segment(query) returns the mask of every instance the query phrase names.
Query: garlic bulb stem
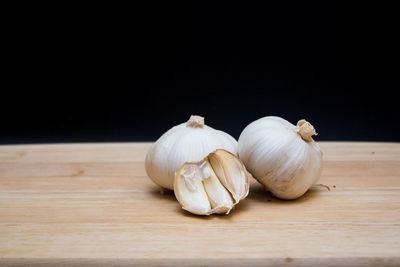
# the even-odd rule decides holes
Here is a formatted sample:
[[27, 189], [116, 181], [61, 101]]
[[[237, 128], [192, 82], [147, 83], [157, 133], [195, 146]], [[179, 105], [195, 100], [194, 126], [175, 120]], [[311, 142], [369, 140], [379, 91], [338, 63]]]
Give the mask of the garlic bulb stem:
[[186, 125], [188, 127], [199, 128], [203, 128], [204, 126], [204, 117], [199, 116], [195, 115], [191, 115], [191, 116], [187, 122]]
[[303, 140], [309, 142], [313, 141], [312, 137], [313, 135], [317, 135], [315, 128], [308, 122], [306, 120], [302, 119], [303, 120], [299, 120], [296, 127], [296, 132], [301, 136]]

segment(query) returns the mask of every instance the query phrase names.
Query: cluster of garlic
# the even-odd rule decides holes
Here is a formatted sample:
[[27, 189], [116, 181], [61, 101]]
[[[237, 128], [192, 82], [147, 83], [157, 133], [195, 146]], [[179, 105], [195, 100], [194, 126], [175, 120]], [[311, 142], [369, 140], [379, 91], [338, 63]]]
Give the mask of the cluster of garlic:
[[157, 184], [164, 188], [174, 190], [176, 196], [183, 209], [199, 215], [208, 215], [214, 213], [228, 213], [239, 201], [247, 196], [249, 189], [248, 172], [268, 190], [277, 197], [283, 199], [294, 199], [303, 195], [320, 177], [322, 166], [322, 153], [319, 147], [311, 137], [316, 134], [314, 127], [308, 122], [301, 120], [295, 126], [282, 118], [271, 116], [262, 118], [249, 124], [240, 135], [238, 142], [231, 136], [223, 132], [204, 125], [204, 118], [197, 116], [191, 116], [188, 122], [175, 126], [160, 137], [151, 147], [146, 157], [146, 171], [149, 177]]
[[249, 189], [249, 181], [247, 172], [241, 161], [235, 156], [225, 150], [220, 149], [211, 153], [200, 162], [184, 163], [177, 173], [174, 185], [174, 191], [175, 195], [183, 209], [195, 214], [202, 215], [208, 215], [213, 213], [228, 214], [233, 207], [248, 195]]

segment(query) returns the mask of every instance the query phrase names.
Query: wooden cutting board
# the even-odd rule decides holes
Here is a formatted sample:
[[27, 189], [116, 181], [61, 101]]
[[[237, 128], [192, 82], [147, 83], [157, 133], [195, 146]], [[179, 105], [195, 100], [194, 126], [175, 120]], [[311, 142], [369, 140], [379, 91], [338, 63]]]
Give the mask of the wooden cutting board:
[[182, 210], [171, 191], [161, 195], [157, 186], [150, 181], [145, 172], [144, 157], [151, 143], [33, 145], [0, 146], [0, 265], [8, 266], [26, 264], [49, 266], [79, 264], [87, 266], [103, 265], [112, 266], [139, 265], [228, 265], [258, 265], [291, 266], [320, 264], [333, 266], [340, 265], [400, 265], [400, 143], [354, 143], [320, 142], [324, 155], [324, 167], [320, 183], [329, 186], [330, 190], [322, 186], [315, 186], [303, 197], [294, 201], [283, 201], [270, 196], [256, 181], [252, 181], [249, 196], [243, 201], [227, 216], [194, 216]]

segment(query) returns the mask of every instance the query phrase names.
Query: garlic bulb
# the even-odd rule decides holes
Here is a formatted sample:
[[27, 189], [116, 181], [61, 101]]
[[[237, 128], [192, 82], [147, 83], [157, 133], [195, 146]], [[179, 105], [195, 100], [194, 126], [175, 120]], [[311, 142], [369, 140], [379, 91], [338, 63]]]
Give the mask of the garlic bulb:
[[238, 145], [239, 158], [243, 161], [248, 171], [268, 190], [277, 197], [283, 199], [294, 199], [303, 195], [312, 185], [316, 183], [320, 176], [322, 168], [322, 152], [319, 146], [311, 137], [316, 134], [314, 127], [308, 122], [301, 120], [295, 126], [282, 118], [273, 116], [268, 116], [255, 121], [250, 124], [244, 129], [239, 138]]
[[178, 171], [175, 178], [174, 189], [174, 193], [182, 208], [194, 214], [201, 215], [209, 215], [213, 213], [228, 214], [234, 206], [247, 196], [249, 192], [249, 176], [242, 162], [234, 155], [222, 149], [218, 149], [210, 154], [200, 162], [186, 162]]
[[146, 156], [145, 165], [146, 171], [149, 177], [157, 184], [164, 188], [173, 190], [174, 186], [174, 180], [176, 171], [186, 162], [193, 162], [201, 160], [214, 150], [219, 149], [224, 149], [234, 154], [237, 154], [237, 141], [232, 137], [226, 133], [204, 125], [204, 118], [199, 116], [191, 116], [188, 121], [172, 128], [162, 135], [151, 147]]

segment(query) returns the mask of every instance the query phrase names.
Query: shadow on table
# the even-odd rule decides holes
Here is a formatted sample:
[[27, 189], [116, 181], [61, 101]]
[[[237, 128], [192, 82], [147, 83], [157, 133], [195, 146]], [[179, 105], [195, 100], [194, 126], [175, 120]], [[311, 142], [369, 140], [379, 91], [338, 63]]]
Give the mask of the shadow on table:
[[286, 200], [280, 199], [276, 197], [270, 192], [265, 189], [264, 186], [258, 183], [252, 183], [251, 185], [249, 194], [247, 198], [255, 201], [266, 202], [270, 202], [276, 204], [289, 205], [294, 204], [298, 204], [306, 202], [312, 200], [321, 196], [321, 194], [328, 193], [331, 189], [324, 185], [315, 185], [310, 188], [304, 195], [297, 199], [293, 200]]
[[[159, 198], [176, 203], [176, 211], [187, 217], [195, 218], [201, 220], [207, 220], [221, 218], [229, 219], [231, 216], [231, 214], [237, 214], [241, 212], [245, 212], [251, 206], [251, 201], [264, 202], [266, 202], [272, 205], [298, 205], [309, 201], [319, 197], [323, 194], [327, 193], [331, 190], [324, 186], [320, 186], [316, 185], [311, 188], [301, 197], [297, 199], [293, 200], [284, 200], [274, 197], [269, 191], [265, 190], [261, 184], [252, 182], [251, 185], [249, 194], [246, 199], [242, 200], [239, 204], [235, 206], [231, 213], [227, 215], [223, 214], [214, 214], [211, 216], [196, 216], [187, 211], [182, 209], [177, 201], [173, 191], [171, 190], [164, 190], [159, 187], [155, 186], [150, 192], [153, 196]], [[250, 201], [245, 201], [247, 200], [252, 200]]]

